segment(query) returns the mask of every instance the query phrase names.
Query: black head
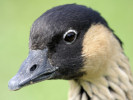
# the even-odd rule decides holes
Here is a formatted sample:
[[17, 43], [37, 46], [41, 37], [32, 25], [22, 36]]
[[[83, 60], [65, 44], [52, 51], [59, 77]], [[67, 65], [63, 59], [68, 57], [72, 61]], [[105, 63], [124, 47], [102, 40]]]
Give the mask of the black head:
[[[85, 72], [80, 70], [83, 68], [84, 64], [84, 59], [82, 55], [83, 42], [84, 36], [89, 28], [93, 25], [97, 24], [101, 24], [108, 28], [110, 30], [105, 20], [101, 17], [99, 13], [91, 9], [81, 5], [72, 4], [68, 4], [66, 5], [58, 6], [51, 9], [46, 12], [42, 15], [33, 23], [30, 34], [30, 39], [29, 44], [30, 52], [28, 57], [22, 65], [21, 68], [18, 73], [9, 83], [9, 87], [11, 90], [15, 90], [20, 88], [21, 87], [30, 83], [34, 83], [40, 81], [48, 79], [77, 79], [83, 75], [85, 74]], [[23, 78], [22, 76], [23, 73]]]
[[[99, 13], [91, 9], [84, 6], [72, 4], [68, 4], [68, 5], [59, 6], [49, 10], [39, 17], [34, 23], [31, 30], [30, 37], [30, 49], [35, 50], [39, 49], [42, 50], [46, 48], [48, 48], [48, 57], [50, 60], [53, 66], [58, 66], [59, 68], [58, 72], [59, 76], [56, 78], [63, 78], [68, 79], [75, 78], [83, 74], [84, 73], [79, 73], [79, 69], [83, 66], [81, 53], [82, 49], [82, 45], [83, 37], [85, 33], [92, 24], [102, 23], [103, 24], [106, 26], [107, 26], [107, 24], [105, 20], [101, 17]], [[67, 43], [64, 38], [64, 35], [68, 33], [76, 33], [76, 38], [73, 43]]]
[[[90, 8], [85, 7], [85, 6], [73, 4], [68, 4], [66, 5], [58, 6], [49, 10], [39, 17], [34, 23], [31, 30], [30, 37], [30, 48], [33, 49], [44, 49], [44, 48], [48, 43], [52, 41], [52, 38], [60, 38], [58, 37], [62, 38], [63, 34], [69, 30], [72, 29], [76, 30], [79, 34], [80, 35], [81, 35], [87, 31], [89, 27], [93, 24], [101, 23], [108, 27], [108, 26], [105, 20], [101, 17], [99, 13], [95, 11]], [[59, 39], [58, 40], [57, 42], [61, 40]]]

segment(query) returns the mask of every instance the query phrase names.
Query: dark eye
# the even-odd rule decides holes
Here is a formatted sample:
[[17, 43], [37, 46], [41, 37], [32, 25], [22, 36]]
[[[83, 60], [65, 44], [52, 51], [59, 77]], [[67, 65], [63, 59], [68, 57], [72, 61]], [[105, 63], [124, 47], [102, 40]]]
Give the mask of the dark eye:
[[76, 40], [77, 36], [77, 32], [74, 30], [70, 30], [66, 32], [63, 37], [64, 41], [68, 44], [70, 44], [74, 42]]

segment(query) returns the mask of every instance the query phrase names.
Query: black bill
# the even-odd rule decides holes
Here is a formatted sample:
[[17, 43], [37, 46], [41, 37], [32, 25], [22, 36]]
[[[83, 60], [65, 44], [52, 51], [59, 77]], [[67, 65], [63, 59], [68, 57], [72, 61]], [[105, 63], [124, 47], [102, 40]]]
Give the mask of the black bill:
[[47, 79], [51, 79], [53, 76], [55, 72], [58, 68], [59, 67], [55, 67], [51, 65], [47, 57], [47, 49], [43, 49], [45, 50], [32, 50], [29, 52], [29, 56], [27, 58], [22, 64], [17, 74], [9, 81], [8, 86], [10, 90], [17, 90], [24, 86], [34, 83], [42, 81]]

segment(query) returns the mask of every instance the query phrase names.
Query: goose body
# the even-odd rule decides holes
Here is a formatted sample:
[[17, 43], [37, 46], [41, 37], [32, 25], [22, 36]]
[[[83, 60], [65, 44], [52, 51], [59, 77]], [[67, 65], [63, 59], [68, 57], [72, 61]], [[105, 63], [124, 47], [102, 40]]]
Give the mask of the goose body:
[[69, 100], [133, 100], [133, 79], [128, 59], [125, 55], [122, 47], [122, 43], [120, 39], [115, 35], [113, 31], [108, 25], [104, 18], [96, 11], [81, 5], [71, 4], [66, 5], [58, 6], [51, 9], [47, 11], [36, 20], [33, 24], [30, 33], [29, 46], [30, 50], [29, 55], [26, 59], [22, 64], [20, 69], [16, 75], [10, 80], [8, 85], [10, 90], [17, 90], [27, 85], [46, 80], [53, 79], [64, 79], [70, 81]]

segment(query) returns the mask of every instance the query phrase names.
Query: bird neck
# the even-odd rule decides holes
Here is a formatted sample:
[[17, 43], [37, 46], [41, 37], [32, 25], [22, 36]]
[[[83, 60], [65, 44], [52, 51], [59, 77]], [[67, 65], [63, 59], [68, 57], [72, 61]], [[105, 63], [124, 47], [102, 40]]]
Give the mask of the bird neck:
[[90, 78], [75, 80], [71, 80], [70, 83], [69, 100], [133, 100], [133, 80], [129, 64], [127, 57], [125, 56], [123, 52], [119, 52], [119, 54], [114, 57], [110, 63], [107, 70], [106, 69], [106, 73], [100, 77], [91, 79]]

